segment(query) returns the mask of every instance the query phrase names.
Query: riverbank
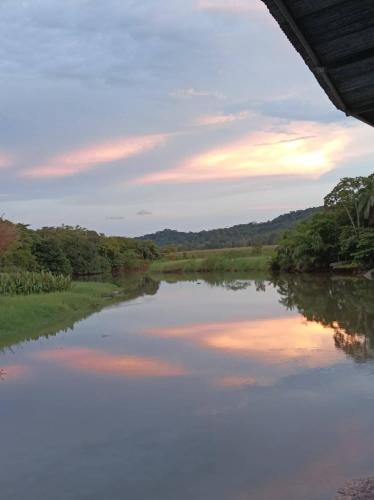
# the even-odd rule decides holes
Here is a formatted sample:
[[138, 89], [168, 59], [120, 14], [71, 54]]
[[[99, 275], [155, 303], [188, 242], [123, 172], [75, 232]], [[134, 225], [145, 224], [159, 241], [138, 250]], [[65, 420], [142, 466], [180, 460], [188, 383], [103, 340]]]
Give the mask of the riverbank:
[[275, 247], [249, 247], [247, 248], [242, 248], [180, 252], [171, 253], [164, 256], [163, 259], [153, 262], [148, 270], [152, 273], [160, 273], [169, 274], [182, 273], [186, 274], [218, 272], [237, 272], [260, 271], [265, 271], [269, 270], [271, 260], [275, 252]]
[[62, 330], [72, 327], [75, 322], [99, 310], [108, 305], [118, 302], [122, 299], [121, 289], [110, 283], [82, 282], [74, 282], [68, 291], [22, 296], [8, 296], [0, 297], [0, 308], [1, 312], [0, 325], [0, 349], [21, 341], [34, 339], [44, 335], [50, 335]]

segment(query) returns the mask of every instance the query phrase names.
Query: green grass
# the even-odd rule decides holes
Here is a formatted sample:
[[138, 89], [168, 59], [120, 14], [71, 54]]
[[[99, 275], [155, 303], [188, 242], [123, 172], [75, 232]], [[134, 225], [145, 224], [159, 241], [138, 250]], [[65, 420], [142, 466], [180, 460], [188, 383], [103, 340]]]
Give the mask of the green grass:
[[205, 257], [197, 257], [197, 255], [201, 255], [200, 251], [195, 253], [191, 252], [186, 252], [191, 257], [182, 259], [181, 258], [162, 260], [153, 262], [150, 267], [150, 272], [155, 273], [198, 273], [221, 272], [236, 272], [259, 271], [264, 271], [269, 269], [272, 253], [268, 250], [258, 255], [251, 253], [250, 255], [247, 249], [247, 255], [244, 255], [240, 252], [230, 253], [227, 251], [205, 251]]
[[43, 336], [54, 334], [58, 331], [71, 328], [76, 321], [80, 320], [110, 304], [123, 300], [122, 292], [116, 285], [108, 283], [74, 282], [69, 290], [60, 292], [23, 296], [0, 296], [0, 349], [24, 340], [34, 339]]

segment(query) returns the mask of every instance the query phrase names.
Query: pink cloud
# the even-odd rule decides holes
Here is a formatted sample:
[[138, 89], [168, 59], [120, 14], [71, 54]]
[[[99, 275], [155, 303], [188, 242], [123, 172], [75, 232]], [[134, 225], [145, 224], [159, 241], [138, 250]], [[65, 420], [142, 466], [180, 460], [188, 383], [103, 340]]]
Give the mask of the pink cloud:
[[350, 139], [349, 131], [343, 127], [338, 126], [305, 122], [290, 123], [286, 130], [258, 132], [253, 133], [237, 141], [229, 143], [190, 158], [174, 168], [150, 174], [137, 179], [133, 182], [141, 184], [156, 183], [176, 183], [245, 178], [252, 177], [287, 175], [295, 175], [314, 178], [334, 169], [343, 156]]
[[212, 115], [207, 115], [199, 117], [196, 121], [196, 124], [200, 126], [221, 125], [238, 121], [244, 120], [249, 117], [249, 112], [241, 112], [239, 113], [228, 114]]
[[12, 163], [12, 161], [11, 157], [4, 153], [1, 153], [0, 151], [0, 168], [5, 168], [9, 167]]
[[47, 164], [30, 169], [24, 173], [25, 176], [38, 178], [49, 177], [61, 177], [70, 176], [85, 172], [97, 166], [129, 158], [133, 156], [138, 155], [153, 149], [165, 142], [168, 136], [164, 134], [152, 135], [128, 137], [109, 142], [91, 145], [89, 147], [72, 151], [52, 158]]

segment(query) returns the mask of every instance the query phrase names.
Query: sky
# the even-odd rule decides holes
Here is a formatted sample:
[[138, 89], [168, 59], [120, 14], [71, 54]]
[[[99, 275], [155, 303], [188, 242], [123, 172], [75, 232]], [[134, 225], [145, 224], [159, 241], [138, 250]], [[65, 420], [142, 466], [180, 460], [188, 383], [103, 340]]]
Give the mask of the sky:
[[344, 176], [367, 175], [373, 172], [374, 130], [336, 110], [260, 0], [78, 0], [0, 0], [0, 211], [6, 218], [36, 227], [65, 224], [78, 225], [109, 234], [136, 236], [166, 228], [191, 231], [270, 219], [285, 212], [320, 205], [325, 194]]

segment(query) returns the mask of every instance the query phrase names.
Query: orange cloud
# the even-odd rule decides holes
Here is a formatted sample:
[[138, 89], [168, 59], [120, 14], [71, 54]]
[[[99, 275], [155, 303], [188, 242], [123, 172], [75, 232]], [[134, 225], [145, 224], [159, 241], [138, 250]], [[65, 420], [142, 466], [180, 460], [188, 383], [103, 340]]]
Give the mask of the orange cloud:
[[350, 140], [349, 131], [342, 127], [330, 125], [303, 122], [290, 124], [286, 130], [276, 131], [255, 132], [240, 140], [219, 147], [188, 159], [178, 166], [172, 169], [147, 175], [133, 182], [143, 184], [152, 183], [189, 182], [252, 177], [284, 175], [295, 175], [314, 178], [334, 169]]
[[97, 350], [85, 348], [67, 348], [62, 350], [44, 351], [37, 354], [38, 359], [59, 364], [67, 368], [74, 370], [99, 374], [121, 376], [132, 378], [165, 377], [182, 376], [185, 372], [181, 367], [152, 358], [147, 358], [125, 355], [120, 355], [107, 353]]
[[219, 125], [239, 121], [248, 118], [249, 114], [248, 112], [241, 112], [239, 113], [230, 114], [224, 115], [225, 114], [219, 115], [208, 115], [199, 117], [196, 121], [196, 125], [202, 126]]
[[264, 5], [260, 1], [254, 0], [199, 0], [197, 4], [197, 8], [201, 10], [215, 10], [237, 12], [254, 11], [265, 10]]
[[[173, 328], [161, 328], [149, 329], [146, 333], [164, 338], [186, 338], [192, 342], [209, 349], [224, 351], [229, 354], [247, 356], [272, 363], [283, 361], [301, 361], [304, 367], [316, 367], [328, 365], [333, 361], [341, 358], [341, 354], [336, 351], [333, 341], [333, 329], [326, 328], [317, 323], [306, 322], [303, 318], [297, 316], [245, 321], [192, 324]], [[231, 378], [232, 383], [243, 382], [242, 378]], [[230, 382], [230, 378], [226, 381]]]
[[164, 143], [168, 136], [164, 134], [152, 135], [128, 137], [105, 143], [93, 145], [86, 148], [73, 151], [53, 158], [45, 165], [37, 167], [27, 171], [25, 175], [29, 177], [62, 177], [74, 175], [85, 172], [99, 165], [126, 159], [146, 152]]

